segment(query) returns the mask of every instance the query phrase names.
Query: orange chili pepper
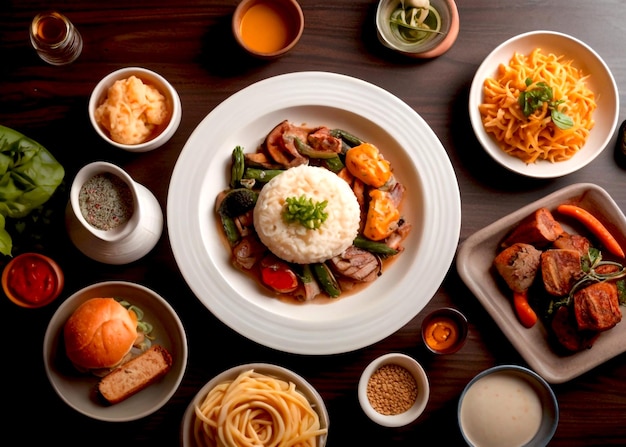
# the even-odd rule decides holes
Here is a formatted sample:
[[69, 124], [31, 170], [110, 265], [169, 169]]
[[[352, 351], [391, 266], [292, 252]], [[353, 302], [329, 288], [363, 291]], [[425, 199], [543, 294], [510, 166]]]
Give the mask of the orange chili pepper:
[[397, 223], [400, 217], [400, 213], [387, 193], [377, 189], [370, 192], [370, 199], [365, 226], [363, 232], [366, 238], [376, 241], [382, 240], [389, 236], [397, 227]]
[[361, 180], [368, 185], [378, 188], [382, 186], [388, 181], [391, 176], [391, 170], [390, 163], [383, 158], [376, 146], [369, 143], [363, 143], [348, 150], [346, 154], [345, 164], [350, 173]]
[[557, 211], [565, 215], [576, 218], [579, 221], [592, 233], [593, 233], [603, 246], [611, 253], [616, 256], [623, 258], [626, 257], [623, 250], [615, 238], [603, 224], [593, 215], [588, 211], [575, 205], [567, 204], [562, 204], [557, 207]]
[[537, 316], [535, 312], [530, 305], [528, 301], [528, 297], [527, 290], [520, 292], [514, 292], [513, 299], [514, 308], [517, 316], [520, 321], [522, 325], [528, 328], [532, 327], [537, 321]]

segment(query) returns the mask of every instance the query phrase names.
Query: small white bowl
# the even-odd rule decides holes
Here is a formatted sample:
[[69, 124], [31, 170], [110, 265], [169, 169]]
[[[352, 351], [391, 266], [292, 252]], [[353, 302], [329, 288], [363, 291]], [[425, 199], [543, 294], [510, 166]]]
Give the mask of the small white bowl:
[[[262, 374], [293, 383], [298, 391], [305, 397], [319, 416], [320, 428], [328, 430], [329, 424], [329, 416], [326, 407], [322, 398], [313, 386], [302, 377], [296, 373], [286, 368], [277, 365], [265, 363], [251, 363], [237, 366], [224, 371], [213, 378], [200, 389], [188, 406], [185, 412], [181, 426], [181, 435], [182, 447], [197, 447], [194, 437], [194, 425], [196, 420], [195, 411], [195, 406], [204, 400], [210, 390], [219, 384], [236, 378], [242, 373], [251, 370]], [[328, 433], [318, 436], [316, 447], [324, 447], [327, 441]]]
[[[188, 348], [185, 330], [177, 314], [164, 298], [146, 287], [138, 284], [121, 281], [108, 281], [91, 285], [76, 292], [62, 303], [52, 317], [45, 334], [43, 345], [43, 356], [45, 371], [54, 390], [63, 401], [75, 410], [91, 418], [111, 422], [122, 422], [136, 420], [154, 413], [167, 403], [177, 390], [183, 378], [187, 363]], [[97, 396], [96, 387], [99, 379], [93, 375], [78, 372], [71, 364], [65, 353], [63, 339], [63, 328], [68, 318], [83, 302], [96, 297], [122, 298], [144, 311], [144, 320], [154, 326], [152, 334], [156, 337], [153, 343], [163, 345], [171, 355], [173, 362], [171, 370], [160, 380], [126, 400], [114, 405], [103, 404]]]
[[[475, 135], [488, 154], [499, 164], [512, 171], [529, 177], [542, 178], [556, 178], [575, 172], [593, 161], [606, 147], [612, 138], [616, 128], [619, 115], [619, 96], [617, 86], [609, 67], [595, 51], [583, 42], [569, 35], [550, 31], [534, 31], [512, 37], [495, 48], [483, 61], [476, 72], [470, 88], [469, 99], [469, 111], [470, 119]], [[574, 66], [582, 70], [584, 74], [589, 75], [587, 86], [594, 92], [598, 108], [593, 113], [595, 125], [591, 130], [588, 138], [581, 150], [568, 160], [554, 163], [544, 160], [529, 164], [504, 152], [498, 145], [493, 137], [485, 131], [478, 106], [483, 102], [483, 86], [485, 79], [496, 76], [500, 64], [508, 65], [515, 52], [530, 54], [535, 48], [541, 48], [542, 53], [548, 54], [563, 55], [566, 60], [572, 60]]]
[[[376, 359], [369, 364], [363, 372], [358, 384], [358, 397], [361, 408], [371, 420], [382, 426], [391, 427], [399, 427], [407, 425], [415, 421], [423, 412], [428, 402], [430, 391], [429, 382], [426, 373], [420, 364], [414, 359], [407, 355], [399, 353], [388, 353]], [[373, 374], [384, 365], [396, 365], [404, 368], [412, 374], [417, 386], [417, 397], [411, 408], [402, 413], [391, 415], [384, 415], [375, 410], [370, 401], [367, 393], [368, 383]]]
[[[182, 104], [177, 91], [164, 77], [153, 71], [139, 67], [127, 67], [113, 72], [103, 78], [95, 87], [90, 97], [88, 108], [89, 117], [93, 127], [100, 137], [113, 146], [131, 152], [147, 152], [160, 147], [168, 141], [177, 130], [182, 118]], [[171, 112], [167, 125], [161, 127], [159, 132], [144, 142], [136, 144], [123, 144], [112, 140], [108, 132], [96, 121], [95, 114], [96, 108], [106, 100], [109, 89], [116, 81], [126, 79], [133, 75], [158, 89], [165, 97], [167, 109]]]
[[[520, 445], [538, 447], [546, 446], [556, 431], [559, 419], [558, 403], [554, 393], [546, 381], [530, 369], [514, 365], [503, 365], [490, 368], [476, 375], [466, 386], [460, 397], [458, 407], [458, 426], [468, 446], [479, 447], [483, 445]], [[512, 434], [515, 429], [522, 430], [523, 433]], [[535, 428], [536, 423], [536, 429], [534, 433], [523, 431]], [[502, 405], [498, 405], [498, 400], [507, 400]], [[478, 399], [483, 399], [483, 405], [478, 404]]]

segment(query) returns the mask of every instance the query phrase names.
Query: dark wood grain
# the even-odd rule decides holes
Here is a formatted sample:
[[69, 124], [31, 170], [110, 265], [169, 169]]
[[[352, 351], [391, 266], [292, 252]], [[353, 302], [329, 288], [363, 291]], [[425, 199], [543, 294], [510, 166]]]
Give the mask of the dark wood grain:
[[[53, 6], [72, 20], [84, 38], [84, 50], [77, 63], [62, 68], [43, 64], [29, 44], [27, 30], [33, 15], [50, 7], [50, 3], [39, 0], [3, 0], [0, 9], [0, 124], [17, 129], [48, 147], [66, 168], [68, 181], [84, 163], [103, 159], [122, 166], [138, 181], [152, 190], [165, 210], [169, 178], [181, 150], [194, 128], [211, 110], [235, 92], [259, 80], [288, 72], [319, 70], [342, 73], [374, 83], [403, 99], [427, 121], [445, 146], [457, 174], [462, 200], [461, 242], [482, 227], [532, 201], [571, 183], [592, 182], [604, 187], [622, 208], [626, 206], [626, 173], [614, 160], [613, 143], [588, 167], [561, 179], [537, 180], [513, 176], [488, 159], [472, 133], [467, 113], [468, 89], [477, 66], [496, 45], [518, 33], [539, 29], [567, 32], [587, 43], [605, 59], [622, 91], [626, 88], [626, 59], [622, 42], [626, 12], [622, 0], [585, 1], [565, 0], [512, 2], [491, 0], [458, 0], [462, 31], [451, 50], [435, 60], [410, 60], [388, 52], [377, 41], [373, 25], [376, 2], [338, 0], [331, 2], [301, 0], [306, 22], [304, 35], [294, 51], [280, 59], [266, 63], [250, 59], [236, 47], [230, 33], [230, 18], [237, 0], [56, 1]], [[479, 371], [502, 363], [525, 364], [451, 266], [446, 279], [425, 309], [394, 334], [370, 347], [335, 356], [303, 356], [281, 353], [249, 341], [217, 320], [193, 295], [179, 273], [165, 232], [154, 251], [143, 259], [127, 266], [105, 266], [81, 256], [61, 230], [42, 247], [61, 263], [67, 275], [65, 295], [101, 280], [123, 279], [143, 283], [168, 298], [186, 326], [189, 342], [189, 365], [184, 381], [172, 400], [156, 414], [134, 422], [116, 424], [95, 421], [78, 414], [59, 399], [46, 378], [42, 362], [42, 340], [48, 321], [58, 304], [39, 310], [22, 310], [3, 298], [0, 302], [0, 336], [3, 341], [3, 405], [5, 412], [2, 437], [8, 445], [178, 445], [183, 411], [199, 388], [215, 374], [237, 364], [259, 361], [272, 362], [292, 368], [311, 381], [325, 399], [332, 420], [328, 446], [390, 446], [463, 444], [456, 420], [458, 398], [465, 385]], [[183, 120], [177, 133], [162, 149], [142, 154], [123, 153], [101, 142], [91, 127], [86, 113], [89, 94], [99, 79], [111, 71], [126, 66], [143, 66], [163, 74], [179, 91], [183, 105]], [[551, 446], [625, 445], [626, 441], [626, 358], [622, 354], [578, 378], [554, 387], [560, 406], [560, 422]], [[370, 422], [360, 410], [355, 392], [361, 371], [374, 357], [392, 351], [404, 352], [417, 358], [426, 368], [433, 392], [425, 414], [414, 424], [397, 430], [379, 427]], [[450, 304], [462, 310], [470, 320], [468, 343], [456, 355], [433, 357], [418, 342], [421, 319], [430, 310]], [[620, 120], [626, 118], [622, 105]]]

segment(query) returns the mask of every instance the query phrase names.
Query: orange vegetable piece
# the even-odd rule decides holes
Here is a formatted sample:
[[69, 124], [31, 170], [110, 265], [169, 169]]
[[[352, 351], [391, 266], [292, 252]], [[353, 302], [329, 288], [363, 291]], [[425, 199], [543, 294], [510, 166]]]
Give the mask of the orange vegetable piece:
[[366, 238], [376, 241], [382, 240], [389, 236], [397, 228], [397, 224], [400, 218], [400, 213], [394, 204], [388, 193], [377, 189], [370, 192], [370, 199], [365, 226], [363, 232]]
[[600, 242], [609, 252], [616, 256], [623, 258], [625, 257], [624, 252], [620, 245], [615, 238], [603, 224], [592, 214], [588, 211], [575, 205], [567, 204], [562, 204], [557, 207], [557, 211], [568, 216], [573, 217], [582, 223]]
[[532, 327], [537, 321], [537, 316], [535, 312], [530, 305], [528, 301], [528, 297], [527, 290], [521, 292], [514, 292], [513, 299], [514, 308], [517, 316], [520, 321], [522, 325], [528, 328]]
[[384, 185], [391, 178], [391, 167], [389, 162], [382, 157], [377, 147], [369, 143], [363, 143], [348, 150], [346, 154], [345, 164], [350, 173], [368, 185], [378, 188]]

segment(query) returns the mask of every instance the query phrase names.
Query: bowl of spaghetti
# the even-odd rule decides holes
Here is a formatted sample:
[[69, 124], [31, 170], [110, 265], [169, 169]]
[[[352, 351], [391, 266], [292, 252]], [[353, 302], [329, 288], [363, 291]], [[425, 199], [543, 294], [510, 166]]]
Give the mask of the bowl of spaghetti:
[[615, 80], [608, 66], [594, 50], [583, 42], [569, 35], [550, 31], [533, 31], [516, 36], [497, 46], [480, 65], [470, 86], [469, 109], [470, 120], [478, 140], [492, 158], [507, 169], [526, 176], [540, 178], [557, 178], [577, 171], [593, 161], [606, 147], [614, 134], [619, 114], [619, 96]]
[[182, 447], [206, 447], [218, 445], [226, 445], [234, 447], [251, 447], [257, 445], [290, 445], [297, 440], [297, 445], [316, 447], [325, 447], [330, 419], [322, 398], [312, 385], [296, 373], [283, 367], [266, 363], [252, 363], [237, 366], [220, 373], [208, 382], [196, 395], [188, 406], [184, 416], [181, 431]]

